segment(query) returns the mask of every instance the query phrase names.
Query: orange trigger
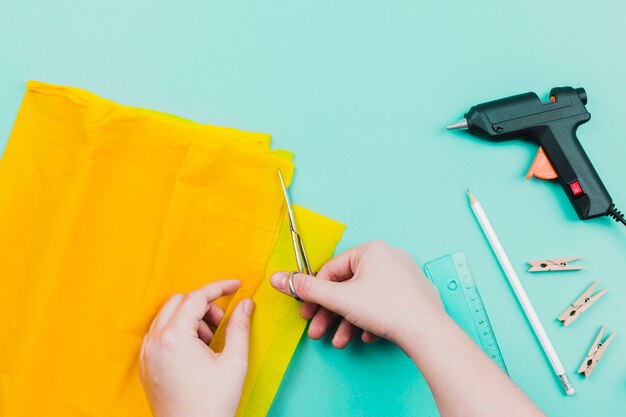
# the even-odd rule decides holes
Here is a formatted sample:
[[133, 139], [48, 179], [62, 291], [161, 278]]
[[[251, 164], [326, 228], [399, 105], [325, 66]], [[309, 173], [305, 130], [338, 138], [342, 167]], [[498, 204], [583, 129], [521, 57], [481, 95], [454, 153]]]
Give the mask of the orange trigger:
[[534, 176], [541, 179], [550, 180], [558, 178], [558, 175], [551, 164], [541, 146], [539, 149], [533, 162], [529, 170], [526, 175], [526, 179], [530, 179], [533, 175]]

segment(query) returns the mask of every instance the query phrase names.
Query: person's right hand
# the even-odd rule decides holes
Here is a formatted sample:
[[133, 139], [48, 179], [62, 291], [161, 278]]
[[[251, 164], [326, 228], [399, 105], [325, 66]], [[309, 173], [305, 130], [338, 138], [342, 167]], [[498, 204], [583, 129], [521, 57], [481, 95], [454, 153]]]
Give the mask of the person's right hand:
[[[299, 273], [293, 277], [295, 291], [304, 302], [301, 309], [302, 316], [311, 322], [308, 335], [315, 339], [321, 338], [330, 328], [338, 315], [344, 317], [331, 341], [336, 348], [344, 348], [356, 334], [359, 328], [364, 331], [361, 337], [364, 342], [373, 342], [378, 336], [388, 339], [401, 346], [405, 335], [415, 335], [410, 329], [424, 329], [446, 315], [435, 287], [427, 280], [421, 270], [408, 253], [378, 241], [374, 241], [353, 248], [337, 256], [324, 265], [315, 277]], [[288, 273], [279, 272], [272, 275], [271, 282], [274, 287], [287, 295], [291, 295], [288, 283]]]

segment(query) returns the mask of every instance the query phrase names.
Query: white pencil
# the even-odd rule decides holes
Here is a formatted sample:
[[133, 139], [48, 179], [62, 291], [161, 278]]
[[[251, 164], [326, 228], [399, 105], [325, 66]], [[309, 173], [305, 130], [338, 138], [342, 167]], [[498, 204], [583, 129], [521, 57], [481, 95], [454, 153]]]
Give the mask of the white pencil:
[[554, 371], [557, 375], [563, 386], [567, 395], [573, 395], [575, 391], [573, 387], [570, 383], [563, 366], [551, 342], [532, 305], [512, 265], [497, 236], [487, 216], [480, 203], [469, 190], [467, 190], [471, 207], [499, 262], [507, 277], [509, 282], [531, 325]]

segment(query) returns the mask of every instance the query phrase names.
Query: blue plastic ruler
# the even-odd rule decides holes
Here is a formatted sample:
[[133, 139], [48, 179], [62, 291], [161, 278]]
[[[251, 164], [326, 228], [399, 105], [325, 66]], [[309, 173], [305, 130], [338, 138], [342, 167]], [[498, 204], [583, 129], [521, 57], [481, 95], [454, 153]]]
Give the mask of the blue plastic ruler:
[[508, 372], [486, 310], [464, 252], [456, 252], [449, 255], [430, 261], [424, 265], [425, 273], [437, 288], [445, 308], [447, 312], [454, 320], [483, 350], [507, 375]]

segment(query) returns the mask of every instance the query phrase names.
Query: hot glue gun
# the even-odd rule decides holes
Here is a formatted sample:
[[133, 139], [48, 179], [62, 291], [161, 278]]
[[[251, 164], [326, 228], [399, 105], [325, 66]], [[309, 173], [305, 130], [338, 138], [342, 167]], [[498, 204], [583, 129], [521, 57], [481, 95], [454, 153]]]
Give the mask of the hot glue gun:
[[450, 129], [467, 129], [471, 133], [495, 142], [504, 141], [517, 138], [525, 138], [536, 142], [540, 148], [526, 178], [533, 176], [544, 179], [557, 179], [574, 207], [580, 219], [584, 220], [602, 216], [610, 216], [626, 225], [625, 215], [616, 209], [609, 194], [576, 136], [578, 126], [590, 120], [591, 114], [586, 110], [587, 96], [583, 88], [561, 87], [551, 89], [549, 102], [542, 102], [536, 94], [531, 92], [517, 95], [473, 106], [465, 115], [465, 119], [446, 128]]

